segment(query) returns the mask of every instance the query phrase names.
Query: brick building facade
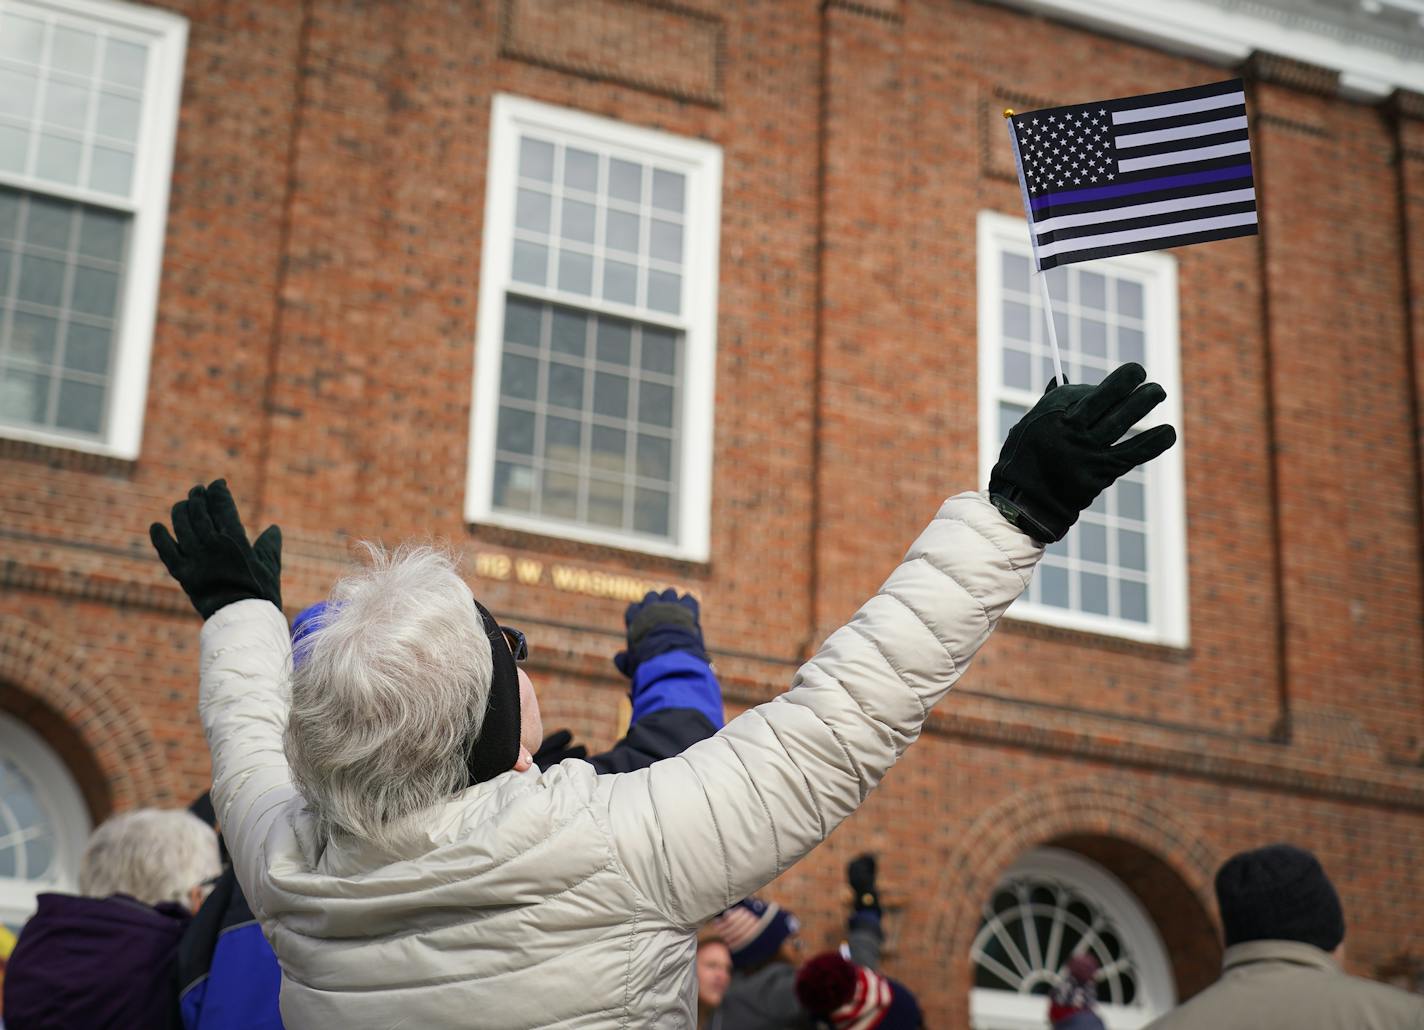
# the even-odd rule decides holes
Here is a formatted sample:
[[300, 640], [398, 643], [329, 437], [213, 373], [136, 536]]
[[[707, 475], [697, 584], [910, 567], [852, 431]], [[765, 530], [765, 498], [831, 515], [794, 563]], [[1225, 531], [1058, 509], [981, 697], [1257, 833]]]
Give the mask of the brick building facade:
[[[599, 746], [616, 739], [622, 608], [648, 584], [695, 589], [732, 713], [783, 690], [801, 659], [869, 595], [946, 494], [983, 485], [997, 405], [1014, 410], [1010, 354], [1043, 357], [1033, 301], [1013, 291], [1021, 254], [991, 241], [1022, 209], [999, 112], [1245, 77], [1263, 234], [1060, 279], [1074, 367], [1144, 351], [1179, 405], [1179, 466], [1109, 503], [989, 646], [865, 809], [767, 891], [800, 915], [809, 951], [838, 940], [844, 862], [864, 848], [879, 851], [891, 906], [889, 972], [915, 987], [937, 1026], [1027, 1027], [1049, 950], [1016, 906], [1042, 904], [1040, 929], [1087, 913], [1103, 955], [1129, 954], [1116, 987], [1124, 1027], [1210, 983], [1220, 962], [1211, 875], [1234, 850], [1284, 838], [1315, 849], [1343, 893], [1351, 971], [1410, 980], [1424, 965], [1424, 535], [1419, 388], [1424, 376], [1424, 33], [1393, 7], [1333, 20], [1308, 1], [1191, 3], [1218, 20], [1190, 29], [1075, 2], [560, 0], [119, 4], [110, 0], [0, 0], [0, 72], [36, 86], [32, 108], [1, 108], [0, 199], [11, 209], [0, 382], [0, 736], [6, 790], [50, 806], [53, 857], [0, 858], [0, 907], [16, 923], [35, 884], [68, 882], [87, 826], [134, 805], [181, 805], [203, 790], [209, 762], [195, 714], [197, 619], [152, 555], [145, 530], [193, 481], [226, 475], [252, 528], [282, 524], [288, 614], [324, 595], [360, 539], [444, 538], [460, 553], [476, 594], [529, 636], [546, 721]], [[120, 282], [104, 308], [77, 284], [108, 269]], [[105, 258], [90, 222], [118, 226], [125, 248]], [[84, 330], [111, 332], [105, 359], [85, 365]], [[65, 86], [91, 97], [66, 136]], [[54, 296], [26, 268], [51, 258]], [[148, 49], [127, 81], [124, 46]], [[124, 100], [141, 112], [122, 147]]]

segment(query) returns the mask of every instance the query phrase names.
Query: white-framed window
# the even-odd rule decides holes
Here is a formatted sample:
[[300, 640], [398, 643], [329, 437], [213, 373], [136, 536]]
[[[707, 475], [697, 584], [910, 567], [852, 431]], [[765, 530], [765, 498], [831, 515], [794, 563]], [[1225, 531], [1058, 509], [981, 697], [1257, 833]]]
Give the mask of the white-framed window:
[[[1063, 540], [1049, 546], [1028, 591], [1008, 610], [1013, 617], [1177, 647], [1188, 642], [1186, 535], [1175, 259], [1164, 253], [1147, 253], [1070, 265], [1050, 270], [1047, 274], [1065, 373], [1073, 383], [1096, 383], [1120, 363], [1139, 361], [1168, 396], [1139, 428], [1170, 422], [1180, 434], [1177, 444], [1156, 460], [1129, 473], [1095, 501]], [[986, 483], [1006, 435], [1015, 422], [1035, 404], [1054, 372], [1038, 285], [1032, 281], [1031, 249], [1025, 220], [982, 211], [978, 220], [979, 356], [979, 429], [981, 482]]]
[[1029, 852], [1010, 869], [983, 903], [980, 928], [970, 949], [975, 973], [970, 1003], [973, 1030], [1038, 1030], [1047, 1025], [1049, 997], [1072, 956], [1088, 953], [1098, 962], [1097, 1008], [1105, 1024], [1115, 1030], [1135, 1030], [1176, 1006], [1175, 982], [1164, 944], [1152, 920], [1135, 896], [1106, 869], [1070, 851], [1046, 847]]
[[25, 725], [7, 715], [0, 715], [0, 922], [16, 934], [34, 910], [38, 894], [51, 891], [70, 892], [77, 890], [79, 865], [90, 828], [89, 815], [78, 787], [69, 771], [43, 740]]
[[468, 520], [699, 561], [708, 556], [722, 150], [714, 145], [502, 94], [493, 100], [466, 510]]
[[0, 435], [130, 459], [139, 454], [187, 29], [187, 20], [162, 10], [106, 0], [0, 0]]

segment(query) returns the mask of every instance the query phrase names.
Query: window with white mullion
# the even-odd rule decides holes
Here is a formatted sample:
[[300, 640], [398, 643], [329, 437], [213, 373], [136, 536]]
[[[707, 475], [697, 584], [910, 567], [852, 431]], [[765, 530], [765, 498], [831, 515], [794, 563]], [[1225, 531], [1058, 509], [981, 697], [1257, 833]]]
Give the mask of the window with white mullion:
[[[685, 320], [656, 311], [641, 309], [600, 298], [580, 298], [576, 301], [578, 306], [624, 319], [630, 319], [660, 327], [675, 330], [681, 329], [685, 324]], [[570, 296], [555, 289], [519, 282], [509, 284], [507, 295], [556, 304], [569, 304]]]
[[34, 909], [38, 894], [47, 891], [75, 891], [80, 858], [89, 827], [88, 814], [74, 779], [47, 744], [25, 725], [0, 713], [0, 923], [17, 932]]
[[[592, 406], [595, 383], [594, 365], [596, 360], [594, 351], [596, 323], [590, 318], [586, 325], [584, 348], [581, 404], [578, 415], [580, 425], [578, 469], [591, 469], [593, 423], [592, 425]], [[587, 521], [591, 494], [595, 489], [597, 480], [590, 474], [588, 488], [579, 490], [577, 516], [580, 522]], [[594, 289], [596, 293], [599, 285], [598, 263], [595, 262]]]
[[[8, 2], [0, 14], [8, 24], [8, 42], [0, 39], [0, 86], [9, 86], [10, 107], [0, 107], [0, 117], [12, 132], [20, 130], [27, 139], [18, 152], [27, 155], [22, 169], [11, 164], [6, 169], [39, 184], [82, 187], [95, 196], [131, 200], [138, 176], [145, 93], [151, 91], [151, 41], [140, 34], [123, 32], [112, 25], [64, 12], [62, 3]], [[27, 113], [23, 110], [25, 95], [33, 96]], [[37, 60], [26, 56], [37, 42]]]
[[639, 243], [638, 248], [638, 282], [637, 303], [640, 308], [649, 309], [651, 288], [650, 274], [651, 214], [651, 197], [652, 191], [651, 176], [643, 175], [640, 179], [640, 193], [637, 210]]
[[187, 21], [169, 13], [136, 6], [75, 0], [0, 0], [0, 303], [0, 435], [128, 458], [137, 457], [143, 416], [183, 54]]
[[494, 105], [470, 473], [467, 513], [472, 519], [683, 557], [705, 555], [710, 456], [711, 359], [714, 347], [719, 151], [713, 146], [503, 96]]
[[[1049, 546], [1026, 595], [1009, 611], [1014, 617], [1179, 646], [1187, 641], [1184, 488], [1180, 444], [1148, 466], [1131, 470], [1091, 504], [1065, 539]], [[1175, 265], [1170, 255], [1144, 254], [1053, 269], [1047, 277], [1065, 372], [1070, 382], [1096, 384], [1112, 369], [1128, 361], [1141, 362], [1169, 397], [1137, 430], [1166, 420], [1180, 428], [1180, 387], [1176, 334]], [[981, 471], [985, 482], [1010, 427], [1039, 400], [1054, 371], [1040, 291], [1032, 280], [1031, 248], [1023, 221], [985, 212], [979, 226]]]
[[[87, 105], [86, 117], [82, 138], [92, 144], [82, 146], [79, 169], [79, 182], [86, 183], [91, 181], [94, 148], [93, 143], [97, 143], [99, 111], [100, 104], [96, 101]], [[91, 69], [91, 72], [84, 84], [91, 89], [98, 85], [95, 69]], [[106, 49], [107, 35], [101, 32], [99, 36], [98, 49], [102, 52]], [[130, 191], [132, 188], [132, 181], [130, 181]]]
[[[623, 506], [625, 516], [623, 524], [625, 530], [628, 525], [627, 514], [634, 510], [637, 499], [636, 476], [638, 448], [638, 434], [636, 428], [640, 423], [641, 377], [637, 372], [642, 362], [642, 332], [630, 333], [630, 350], [629, 373], [627, 378], [628, 392], [628, 411], [625, 454], [626, 468], [634, 474], [624, 477]], [[640, 300], [644, 291], [644, 276], [640, 268], [637, 278]]]
[[1175, 987], [1163, 940], [1138, 900], [1110, 872], [1074, 853], [1054, 848], [1038, 848], [1019, 859], [982, 903], [980, 927], [969, 950], [974, 970], [970, 1001], [970, 1025], [977, 1030], [1027, 1030], [1043, 1026], [1047, 997], [1061, 980], [1070, 957], [1090, 954], [1100, 966], [1096, 978], [1097, 1007], [1107, 1025], [1128, 1030], [1142, 1027], [1176, 1004]]

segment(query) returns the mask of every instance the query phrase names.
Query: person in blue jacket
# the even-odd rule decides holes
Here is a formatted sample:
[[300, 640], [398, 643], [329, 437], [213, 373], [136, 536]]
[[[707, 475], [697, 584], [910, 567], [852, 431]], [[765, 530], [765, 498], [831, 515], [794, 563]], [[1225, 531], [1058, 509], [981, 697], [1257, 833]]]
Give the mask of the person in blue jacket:
[[628, 733], [607, 752], [589, 757], [583, 745], [569, 746], [573, 736], [566, 729], [547, 736], [533, 760], [542, 770], [569, 758], [587, 760], [602, 773], [629, 772], [681, 753], [686, 747], [711, 736], [725, 724], [721, 689], [705, 649], [700, 624], [700, 606], [694, 597], [669, 590], [647, 593], [641, 602], [630, 604], [625, 612], [626, 649], [614, 656], [614, 665], [629, 679], [632, 714]]
[[[696, 742], [711, 736], [725, 724], [721, 691], [703, 642], [698, 601], [670, 589], [651, 593], [625, 610], [626, 649], [614, 656], [614, 665], [629, 679], [632, 714], [627, 734], [607, 752], [590, 757], [566, 729], [549, 735], [533, 758], [542, 770], [567, 759], [588, 761], [602, 773], [630, 772], [678, 754]], [[282, 972], [243, 893], [229, 864], [183, 936], [178, 953], [179, 1006], [184, 1030], [284, 1030], [278, 1007]], [[318, 629], [325, 602], [304, 609], [292, 623], [293, 644]], [[517, 662], [527, 657], [529, 644], [521, 631], [504, 627]], [[213, 824], [212, 806], [206, 795], [193, 805], [194, 812]]]

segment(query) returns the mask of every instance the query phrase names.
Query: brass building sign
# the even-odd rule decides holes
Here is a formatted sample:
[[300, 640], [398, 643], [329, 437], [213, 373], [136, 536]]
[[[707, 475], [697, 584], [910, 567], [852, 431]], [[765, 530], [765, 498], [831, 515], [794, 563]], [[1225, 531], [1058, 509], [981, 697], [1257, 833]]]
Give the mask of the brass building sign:
[[[674, 585], [663, 581], [648, 580], [629, 575], [560, 564], [549, 564], [529, 558], [512, 558], [507, 554], [479, 551], [475, 556], [474, 574], [484, 578], [502, 581], [511, 581], [530, 586], [550, 586], [556, 590], [588, 596], [638, 602], [650, 591], [658, 591]], [[676, 587], [681, 592], [686, 592], [684, 587]]]

